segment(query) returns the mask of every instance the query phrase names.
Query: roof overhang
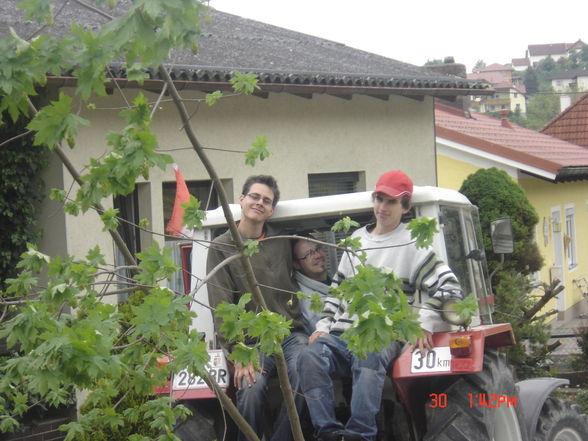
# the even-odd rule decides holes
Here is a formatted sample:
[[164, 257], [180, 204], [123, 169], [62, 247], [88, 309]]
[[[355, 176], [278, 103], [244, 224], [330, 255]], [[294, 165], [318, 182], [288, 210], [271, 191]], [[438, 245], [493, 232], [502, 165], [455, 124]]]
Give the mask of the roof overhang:
[[588, 165], [586, 166], [569, 166], [560, 168], [557, 173], [556, 182], [568, 182], [582, 180], [588, 180]]
[[437, 141], [455, 149], [490, 159], [499, 163], [503, 163], [532, 175], [553, 181], [557, 180], [559, 170], [562, 169], [561, 164], [547, 160], [507, 147], [436, 125], [436, 131]]
[[[430, 96], [448, 99], [459, 96], [474, 95], [490, 95], [495, 92], [491, 85], [483, 81], [466, 80], [458, 77], [398, 78], [383, 75], [293, 72], [269, 71], [257, 72], [253, 69], [238, 69], [257, 74], [259, 79], [259, 93], [288, 93], [309, 96], [313, 94], [327, 94], [339, 96], [347, 96], [355, 94], [366, 95], [385, 99], [391, 95], [409, 96], [415, 98]], [[237, 69], [222, 69], [198, 66], [172, 66], [169, 74], [180, 89], [200, 90], [207, 92], [218, 90], [233, 90], [230, 80]], [[151, 70], [142, 85], [126, 79], [126, 71], [121, 65], [113, 64], [109, 68], [112, 82], [116, 81], [117, 87], [140, 88], [160, 91], [164, 83], [157, 72]], [[72, 87], [76, 85], [76, 78], [69, 73], [59, 76], [48, 77], [48, 82], [59, 87]]]

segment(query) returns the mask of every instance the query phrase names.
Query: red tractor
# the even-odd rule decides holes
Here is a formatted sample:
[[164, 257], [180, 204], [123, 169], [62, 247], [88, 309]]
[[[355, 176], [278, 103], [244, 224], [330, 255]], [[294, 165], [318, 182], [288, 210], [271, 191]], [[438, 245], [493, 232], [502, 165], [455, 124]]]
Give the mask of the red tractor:
[[[455, 191], [434, 187], [415, 187], [413, 198], [414, 216], [435, 218], [440, 228], [434, 239], [433, 245], [438, 255], [447, 262], [459, 279], [464, 291], [476, 295], [481, 312], [464, 331], [451, 314], [447, 314], [448, 326], [446, 331], [434, 334], [435, 349], [424, 354], [413, 350], [407, 345], [394, 364], [390, 377], [390, 384], [385, 387], [378, 423], [379, 429], [378, 440], [387, 441], [588, 441], [588, 422], [578, 407], [551, 395], [556, 388], [568, 384], [568, 380], [553, 378], [538, 378], [514, 383], [512, 371], [499, 348], [515, 343], [511, 324], [492, 324], [493, 302], [477, 210], [463, 195]], [[215, 337], [210, 311], [202, 305], [208, 303], [205, 285], [195, 291], [195, 281], [205, 276], [207, 249], [199, 240], [210, 241], [227, 227], [221, 209], [208, 212], [203, 229], [194, 233], [194, 242], [179, 244], [184, 273], [193, 275], [177, 281], [196, 301], [191, 305], [198, 315], [192, 326], [204, 333], [211, 346], [209, 371], [222, 387], [230, 391], [230, 368], [222, 351], [216, 348]], [[323, 240], [335, 243], [338, 239], [329, 228], [341, 217], [348, 216], [362, 223], [370, 218], [372, 210], [371, 193], [366, 192], [280, 202], [271, 221], [286, 233], [321, 232]], [[174, 375], [169, 384], [156, 392], [174, 395], [193, 411], [193, 416], [177, 426], [176, 434], [184, 440], [208, 441], [234, 438], [235, 430], [219, 406], [214, 394], [199, 377], [183, 371]], [[499, 248], [495, 252], [505, 253], [512, 243], [508, 221], [498, 220], [493, 235]], [[331, 248], [329, 259], [331, 268], [336, 269], [339, 255]], [[234, 218], [239, 218], [239, 205], [232, 206]]]

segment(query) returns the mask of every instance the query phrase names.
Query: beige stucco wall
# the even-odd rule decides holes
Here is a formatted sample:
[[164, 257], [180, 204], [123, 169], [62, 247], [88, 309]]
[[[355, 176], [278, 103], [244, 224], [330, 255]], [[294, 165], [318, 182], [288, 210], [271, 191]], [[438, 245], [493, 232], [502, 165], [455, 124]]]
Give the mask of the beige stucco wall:
[[[365, 173], [366, 187], [371, 189], [380, 173], [396, 168], [405, 169], [418, 185], [436, 185], [433, 109], [432, 98], [426, 98], [422, 101], [401, 97], [391, 97], [388, 101], [357, 95], [350, 100], [317, 94], [308, 99], [288, 94], [271, 93], [267, 99], [251, 96], [226, 97], [211, 108], [203, 102], [188, 102], [187, 106], [200, 142], [207, 147], [246, 151], [258, 134], [268, 136], [271, 157], [253, 168], [244, 164], [244, 154], [207, 150], [221, 179], [233, 180], [233, 200], [237, 199], [243, 181], [251, 174], [265, 173], [274, 175], [279, 183], [283, 199], [308, 197], [308, 173], [357, 171]], [[82, 109], [81, 116], [90, 120], [93, 125], [79, 129], [76, 149], [66, 151], [79, 171], [83, 169], [91, 157], [99, 157], [107, 151], [105, 140], [106, 132], [123, 128], [123, 121], [116, 115], [126, 104], [116, 89], [114, 95], [94, 100], [96, 110]], [[187, 180], [207, 180], [208, 176], [193, 151], [182, 129], [174, 105], [167, 98], [159, 105], [152, 124], [162, 150], [169, 150]], [[46, 238], [45, 249], [51, 249], [60, 241], [66, 242], [67, 252], [83, 255], [97, 240], [109, 258], [112, 252], [112, 242], [101, 231], [101, 224], [95, 212], [79, 217], [66, 216], [66, 234]], [[143, 216], [148, 218], [156, 231], [163, 232], [162, 181], [174, 181], [173, 170], [169, 166], [165, 171], [153, 170], [149, 180], [140, 189], [140, 208]], [[67, 172], [62, 170], [63, 187], [68, 189], [73, 182]], [[184, 98], [199, 99], [204, 95], [194, 91], [183, 91]], [[124, 89], [127, 100], [131, 102], [137, 90]], [[155, 101], [158, 95], [145, 93], [150, 101]]]
[[552, 209], [559, 208], [562, 218], [562, 223], [561, 227], [562, 235], [566, 233], [565, 217], [566, 207], [573, 205], [574, 211], [576, 256], [577, 266], [570, 267], [565, 247], [563, 247], [563, 283], [565, 287], [564, 297], [566, 310], [583, 299], [583, 295], [575, 280], [582, 277], [588, 278], [588, 223], [588, 183], [584, 181], [554, 184], [542, 180], [531, 178], [523, 178], [519, 181], [538, 212], [540, 221], [537, 227], [537, 241], [541, 252], [545, 259], [545, 265], [541, 272], [541, 280], [549, 281], [550, 277], [550, 269], [553, 265], [554, 259], [554, 235], [552, 225], [550, 221]]
[[[552, 208], [559, 207], [562, 214], [562, 232], [565, 232], [565, 207], [573, 204], [575, 211], [576, 252], [577, 266], [570, 268], [564, 251], [564, 264], [562, 270], [562, 282], [565, 287], [562, 311], [568, 310], [578, 303], [583, 299], [583, 295], [575, 280], [582, 277], [588, 278], [588, 217], [588, 182], [583, 181], [557, 184], [525, 175], [513, 176], [513, 168], [488, 160], [453, 152], [443, 145], [438, 145], [438, 151], [446, 154], [439, 154], [437, 158], [439, 185], [448, 188], [459, 189], [463, 181], [472, 173], [481, 168], [494, 167], [506, 170], [513, 180], [521, 185], [539, 215], [536, 238], [539, 249], [545, 261], [544, 267], [540, 272], [539, 281], [550, 282], [550, 268], [554, 265], [553, 244], [553, 232], [549, 223]], [[557, 309], [558, 305], [556, 301], [551, 301], [544, 310]], [[548, 226], [547, 241], [544, 240], [543, 226], [546, 221]]]

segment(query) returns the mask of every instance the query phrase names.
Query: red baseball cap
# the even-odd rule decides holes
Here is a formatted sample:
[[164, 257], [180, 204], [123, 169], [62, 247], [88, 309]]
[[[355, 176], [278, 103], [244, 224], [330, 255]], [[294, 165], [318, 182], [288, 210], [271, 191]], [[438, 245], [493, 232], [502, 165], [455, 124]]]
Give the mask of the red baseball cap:
[[411, 197], [413, 190], [413, 182], [405, 173], [399, 170], [392, 170], [381, 175], [377, 181], [375, 189], [373, 193], [382, 193], [394, 199], [399, 199], [405, 196]]

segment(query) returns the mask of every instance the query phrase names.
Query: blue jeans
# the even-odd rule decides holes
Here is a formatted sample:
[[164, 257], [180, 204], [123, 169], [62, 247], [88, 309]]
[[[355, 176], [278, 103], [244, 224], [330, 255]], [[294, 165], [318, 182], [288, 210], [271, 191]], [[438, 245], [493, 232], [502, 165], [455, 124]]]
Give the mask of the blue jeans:
[[[237, 407], [239, 411], [261, 439], [264, 432], [264, 410], [267, 399], [268, 386], [269, 378], [277, 374], [276, 358], [260, 353], [262, 373], [257, 372], [257, 381], [249, 388], [245, 380], [243, 380], [242, 388], [236, 393]], [[299, 414], [305, 405], [304, 398], [299, 392], [299, 377], [296, 369], [299, 355], [303, 349], [308, 346], [308, 336], [302, 333], [294, 332], [283, 340], [282, 347], [287, 366], [289, 379], [292, 387], [296, 408]], [[271, 437], [271, 441], [288, 441], [293, 439], [290, 423], [285, 406], [282, 404], [277, 420], [275, 421], [273, 433]], [[245, 436], [239, 431], [238, 441], [246, 441]]]
[[[360, 435], [363, 440], [370, 441], [376, 438], [377, 432], [376, 415], [380, 409], [381, 397], [387, 368], [396, 353], [390, 348], [386, 348], [379, 353], [369, 353], [365, 360], [352, 354], [343, 340], [333, 335], [326, 335], [319, 338], [305, 349], [300, 355], [298, 363], [301, 387], [305, 398], [317, 438], [327, 433], [343, 430], [350, 434]], [[352, 395], [350, 409], [350, 417], [345, 427], [336, 419], [332, 376], [348, 376], [352, 377]]]

